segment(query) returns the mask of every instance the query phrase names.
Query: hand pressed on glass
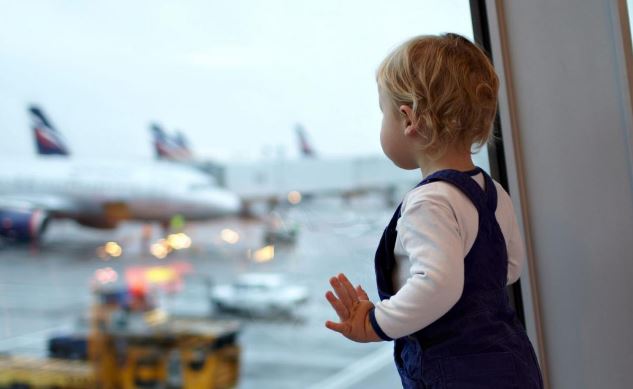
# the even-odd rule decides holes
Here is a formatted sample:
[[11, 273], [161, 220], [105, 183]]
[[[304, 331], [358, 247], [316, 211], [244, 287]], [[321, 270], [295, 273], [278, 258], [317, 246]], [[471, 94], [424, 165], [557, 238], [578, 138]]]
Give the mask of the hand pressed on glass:
[[341, 273], [336, 277], [330, 278], [330, 284], [335, 292], [329, 291], [324, 295], [337, 314], [340, 320], [339, 324], [328, 320], [325, 324], [327, 328], [340, 333], [349, 339], [358, 342], [370, 342], [381, 341], [380, 337], [376, 334], [371, 325], [369, 318], [369, 313], [374, 307], [367, 294], [359, 284], [355, 289], [345, 275]]

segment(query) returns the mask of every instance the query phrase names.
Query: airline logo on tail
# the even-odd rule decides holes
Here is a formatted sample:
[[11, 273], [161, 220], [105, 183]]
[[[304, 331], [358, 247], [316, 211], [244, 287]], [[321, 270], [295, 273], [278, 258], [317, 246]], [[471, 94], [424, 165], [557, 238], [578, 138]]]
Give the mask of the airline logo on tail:
[[36, 106], [32, 106], [28, 108], [31, 120], [31, 126], [33, 130], [38, 154], [43, 155], [69, 155], [68, 149], [62, 136], [46, 117], [41, 109]]
[[308, 141], [306, 133], [304, 127], [300, 124], [298, 124], [294, 127], [298, 137], [300, 150], [302, 157], [315, 157], [316, 153], [311, 145]]
[[173, 137], [169, 136], [162, 128], [159, 124], [153, 123], [150, 127], [153, 136], [155, 153], [157, 158], [166, 160], [179, 161], [188, 160], [192, 158], [192, 154], [189, 148], [188, 143], [183, 134], [179, 132]]

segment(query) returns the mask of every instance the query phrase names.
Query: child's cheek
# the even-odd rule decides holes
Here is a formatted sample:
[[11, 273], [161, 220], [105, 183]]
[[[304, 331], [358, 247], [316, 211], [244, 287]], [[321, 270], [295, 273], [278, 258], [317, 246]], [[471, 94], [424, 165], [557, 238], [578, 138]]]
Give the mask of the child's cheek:
[[385, 134], [385, 131], [383, 126], [380, 137], [381, 148], [382, 148], [384, 154], [391, 159], [392, 159], [391, 149], [389, 143], [388, 138]]

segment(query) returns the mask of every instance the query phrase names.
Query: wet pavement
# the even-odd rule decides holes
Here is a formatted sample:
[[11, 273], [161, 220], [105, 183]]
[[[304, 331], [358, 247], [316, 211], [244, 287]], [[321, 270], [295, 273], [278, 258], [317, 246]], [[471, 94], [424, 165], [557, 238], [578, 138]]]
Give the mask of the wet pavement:
[[[161, 231], [154, 227], [150, 241], [143, 238], [143, 225], [128, 223], [113, 231], [99, 231], [81, 228], [70, 222], [53, 222], [41, 247], [0, 247], [0, 352], [45, 356], [46, 340], [52, 335], [71, 331], [92, 303], [90, 288], [98, 269], [112, 268], [121, 279], [127, 268], [134, 266], [154, 266], [185, 263], [191, 267], [181, 292], [174, 294], [160, 293], [158, 300], [169, 312], [239, 319], [242, 325], [239, 340], [242, 350], [240, 388], [399, 388], [399, 381], [392, 365], [389, 343], [356, 344], [326, 329], [323, 322], [336, 317], [324, 297], [330, 276], [344, 271], [355, 285], [359, 283], [376, 299], [373, 269], [373, 254], [382, 230], [393, 210], [379, 197], [367, 197], [345, 202], [339, 199], [320, 199], [280, 211], [286, 223], [296, 224], [300, 231], [295, 245], [276, 245], [274, 259], [256, 261], [253, 253], [264, 245], [264, 223], [234, 218], [188, 225], [186, 231], [193, 243], [191, 248], [173, 253], [165, 259], [158, 259], [149, 254], [147, 246], [159, 237]], [[237, 275], [248, 272], [283, 273], [289, 282], [306, 286], [310, 293], [309, 301], [290, 315], [274, 315], [267, 317], [244, 317], [215, 312], [208, 298], [208, 281], [217, 284], [231, 282]], [[108, 241], [117, 241], [123, 249], [122, 257], [103, 260], [97, 254], [97, 248]], [[221, 231], [228, 228], [239, 234], [239, 241], [233, 244], [223, 241]]]

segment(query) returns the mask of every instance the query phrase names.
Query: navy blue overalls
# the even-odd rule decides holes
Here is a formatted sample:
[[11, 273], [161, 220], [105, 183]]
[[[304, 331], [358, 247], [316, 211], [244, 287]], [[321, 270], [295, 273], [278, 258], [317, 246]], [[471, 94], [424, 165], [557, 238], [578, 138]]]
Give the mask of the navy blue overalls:
[[[465, 173], [454, 170], [441, 170], [429, 176], [415, 187], [435, 181], [445, 181], [459, 188], [474, 203], [479, 215], [479, 225], [478, 234], [471, 249], [465, 258], [465, 268], [463, 293], [457, 303], [441, 318], [414, 334], [395, 340], [394, 357], [404, 388], [480, 389], [533, 388], [543, 388], [542, 379], [535, 355], [526, 333], [510, 304], [506, 291], [507, 275], [507, 254], [505, 240], [495, 216], [497, 201], [496, 187], [491, 179], [481, 168]], [[379, 295], [381, 300], [390, 298], [395, 292], [392, 279], [395, 266], [394, 250], [396, 238], [396, 223], [401, 214], [399, 205], [385, 230], [375, 256], [375, 266]], [[485, 179], [484, 191], [471, 176], [482, 172]], [[379, 335], [384, 339], [390, 338], [380, 330]], [[375, 317], [372, 311], [370, 316], [376, 328]]]

